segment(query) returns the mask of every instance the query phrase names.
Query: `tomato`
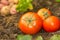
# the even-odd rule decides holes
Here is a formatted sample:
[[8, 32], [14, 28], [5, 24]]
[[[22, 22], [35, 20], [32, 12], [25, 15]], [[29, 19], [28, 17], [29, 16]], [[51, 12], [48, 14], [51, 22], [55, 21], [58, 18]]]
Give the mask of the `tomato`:
[[50, 32], [54, 32], [58, 30], [59, 28], [60, 23], [59, 25], [59, 19], [55, 16], [51, 16], [49, 17], [45, 20], [43, 22], [43, 27], [45, 31]]
[[42, 25], [42, 19], [40, 19], [40, 18], [36, 13], [32, 12], [29, 12], [25, 14], [20, 18], [18, 25], [21, 31], [27, 34], [35, 34], [36, 33], [41, 29]]
[[46, 9], [47, 8], [44, 8], [40, 9], [37, 13], [41, 18], [42, 19], [44, 20], [46, 17], [51, 15], [51, 14], [50, 10]]

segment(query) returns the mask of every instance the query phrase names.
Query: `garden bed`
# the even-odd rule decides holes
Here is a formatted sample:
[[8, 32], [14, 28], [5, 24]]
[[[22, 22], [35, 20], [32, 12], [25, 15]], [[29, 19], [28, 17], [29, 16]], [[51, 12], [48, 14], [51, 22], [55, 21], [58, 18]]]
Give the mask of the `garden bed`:
[[[22, 15], [26, 12], [21, 12], [19, 13], [14, 15], [10, 15], [4, 16], [0, 15], [0, 40], [16, 40], [16, 36], [19, 34], [23, 34], [24, 35], [19, 29], [17, 25], [20, 17], [22, 16], [20, 15]], [[60, 18], [60, 3], [55, 2], [55, 0], [33, 0], [32, 5], [33, 3], [34, 9], [32, 11], [36, 12], [41, 8], [45, 8], [49, 9], [52, 13], [52, 15], [54, 15]], [[33, 38], [37, 38], [35, 37], [41, 35], [42, 36], [44, 40], [48, 40], [52, 35], [56, 34], [60, 34], [60, 30], [59, 30], [55, 32], [49, 33], [45, 32], [42, 28], [41, 31], [34, 35], [33, 36], [32, 34]], [[29, 12], [29, 11], [30, 10], [26, 11]]]

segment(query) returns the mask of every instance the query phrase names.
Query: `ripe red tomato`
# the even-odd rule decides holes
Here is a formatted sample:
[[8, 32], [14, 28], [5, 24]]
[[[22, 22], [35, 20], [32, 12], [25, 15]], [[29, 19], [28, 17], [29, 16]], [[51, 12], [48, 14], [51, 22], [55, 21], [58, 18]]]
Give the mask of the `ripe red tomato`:
[[42, 21], [38, 15], [36, 13], [32, 12], [27, 12], [29, 13], [24, 14], [19, 21], [19, 24], [18, 25], [22, 32], [26, 33], [27, 34], [35, 34], [36, 33], [41, 29], [42, 25]]
[[45, 20], [44, 19], [43, 26], [44, 30], [48, 32], [54, 32], [58, 30], [59, 28], [60, 23], [59, 25], [59, 19], [55, 16], [51, 16], [49, 17]]
[[47, 8], [44, 8], [40, 9], [37, 13], [41, 18], [42, 19], [44, 20], [46, 17], [51, 15], [51, 14], [50, 10], [46, 9]]

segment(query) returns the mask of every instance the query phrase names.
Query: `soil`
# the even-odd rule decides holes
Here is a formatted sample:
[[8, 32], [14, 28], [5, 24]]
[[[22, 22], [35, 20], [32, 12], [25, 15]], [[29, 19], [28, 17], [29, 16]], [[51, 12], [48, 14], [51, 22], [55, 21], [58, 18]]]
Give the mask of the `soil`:
[[[20, 15], [22, 15], [26, 12], [21, 12], [19, 13], [14, 15], [10, 15], [4, 16], [0, 15], [0, 40], [16, 40], [16, 36], [19, 34], [23, 34], [20, 30], [17, 25], [20, 17], [22, 16]], [[36, 12], [41, 8], [48, 8], [52, 13], [52, 15], [54, 15], [60, 18], [60, 3], [55, 2], [55, 0], [33, 0], [32, 5], [33, 3], [34, 9], [32, 11]], [[60, 30], [56, 31], [57, 32], [48, 33], [46, 32], [42, 29], [40, 32], [32, 36], [34, 37], [34, 38], [39, 35], [40, 35], [45, 39], [43, 40], [47, 40], [54, 34], [60, 34]], [[29, 11], [30, 11], [30, 10], [29, 9]], [[28, 12], [28, 11], [27, 10], [27, 12]]]

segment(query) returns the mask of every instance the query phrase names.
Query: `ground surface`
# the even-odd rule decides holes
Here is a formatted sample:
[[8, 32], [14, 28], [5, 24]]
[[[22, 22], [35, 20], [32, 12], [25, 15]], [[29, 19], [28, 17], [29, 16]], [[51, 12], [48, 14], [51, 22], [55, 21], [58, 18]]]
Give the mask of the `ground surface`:
[[[18, 21], [22, 14], [23, 16], [24, 12], [21, 12], [15, 15], [9, 15], [4, 17], [0, 15], [0, 40], [16, 40], [16, 36], [19, 34], [23, 34], [17, 27], [17, 25]], [[31, 10], [37, 12], [39, 9], [44, 7], [49, 9], [52, 13], [52, 15], [54, 15], [58, 17], [60, 16], [60, 3], [57, 3], [53, 0], [34, 0], [33, 2], [34, 8], [35, 9]], [[36, 37], [36, 36], [40, 35], [45, 39], [43, 40], [48, 40], [50, 36], [52, 36], [54, 34], [60, 34], [60, 31], [55, 32], [51, 33], [48, 33], [42, 30], [43, 31], [41, 31], [35, 35], [32, 35]]]

